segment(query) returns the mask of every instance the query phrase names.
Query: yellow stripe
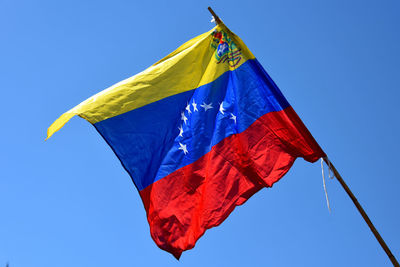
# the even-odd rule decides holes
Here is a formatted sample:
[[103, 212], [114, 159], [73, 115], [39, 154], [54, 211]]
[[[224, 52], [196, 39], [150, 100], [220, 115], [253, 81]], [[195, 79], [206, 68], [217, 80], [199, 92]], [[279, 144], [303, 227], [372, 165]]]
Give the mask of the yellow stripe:
[[[194, 89], [205, 84], [212, 82], [225, 72], [237, 68], [247, 60], [255, 58], [238, 36], [234, 35], [225, 25], [221, 24], [209, 31], [185, 43], [169, 55], [142, 72], [116, 84], [91, 97], [65, 113], [52, 124], [48, 129], [47, 134], [47, 138], [63, 127], [66, 122], [76, 114], [93, 124], [98, 122], [124, 113], [162, 99], [166, 97]], [[214, 31], [225, 33], [239, 49], [231, 50], [227, 60], [219, 62], [216, 56], [216, 41], [212, 34]], [[232, 55], [236, 60], [230, 61]]]

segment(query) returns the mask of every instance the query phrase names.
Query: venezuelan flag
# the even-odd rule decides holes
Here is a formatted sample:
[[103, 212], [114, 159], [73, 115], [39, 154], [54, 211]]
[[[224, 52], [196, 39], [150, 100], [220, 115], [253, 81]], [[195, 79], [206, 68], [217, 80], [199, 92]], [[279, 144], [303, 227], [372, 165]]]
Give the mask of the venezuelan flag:
[[158, 246], [179, 258], [182, 252], [192, 248], [207, 229], [219, 225], [231, 212], [263, 187], [270, 187], [288, 171], [297, 157], [313, 162], [325, 155], [276, 85], [238, 36], [233, 33], [222, 23], [211, 30], [187, 42], [169, 55], [141, 73], [118, 83], [88, 99], [65, 113], [48, 128], [48, 138], [76, 114], [93, 124], [118, 157], [139, 191], [146, 211], [152, 237]]

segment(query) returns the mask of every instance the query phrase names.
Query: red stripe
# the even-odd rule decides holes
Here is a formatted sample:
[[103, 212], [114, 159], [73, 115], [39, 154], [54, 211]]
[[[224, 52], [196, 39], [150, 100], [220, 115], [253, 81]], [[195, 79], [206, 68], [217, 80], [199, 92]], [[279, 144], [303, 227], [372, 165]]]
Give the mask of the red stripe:
[[223, 222], [235, 207], [242, 204], [255, 193], [263, 187], [270, 187], [282, 177], [290, 168], [297, 157], [303, 157], [309, 161], [315, 161], [324, 154], [292, 108], [290, 107], [282, 111], [269, 113], [260, 118], [245, 131], [239, 134], [228, 137], [213, 147], [211, 151], [192, 164], [184, 167], [143, 189], [140, 193], [146, 210], [152, 238], [159, 247], [171, 253], [178, 258], [184, 250], [193, 248], [197, 240], [204, 234], [205, 230], [218, 225]]

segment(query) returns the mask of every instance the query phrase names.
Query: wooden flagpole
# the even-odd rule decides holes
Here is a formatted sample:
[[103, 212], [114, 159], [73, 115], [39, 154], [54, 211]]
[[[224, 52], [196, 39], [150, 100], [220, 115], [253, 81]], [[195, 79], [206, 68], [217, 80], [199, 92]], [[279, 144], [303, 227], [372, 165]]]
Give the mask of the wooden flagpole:
[[360, 204], [337, 170], [334, 165], [330, 162], [328, 158], [324, 157], [323, 159], [330, 169], [331, 169], [335, 176], [353, 202], [356, 207], [367, 224], [377, 240], [395, 267], [400, 267], [399, 263], [398, 262], [381, 236], [377, 230]]
[[[327, 157], [322, 158], [332, 171], [337, 179], [344, 189], [353, 202], [356, 207], [367, 224], [377, 240], [395, 267], [400, 267], [400, 265], [379, 233], [358, 201], [341, 176], [335, 167], [328, 159]], [[221, 19], [218, 17], [211, 7], [208, 7], [209, 12], [211, 13], [217, 25], [222, 23]]]
[[222, 23], [222, 22], [218, 16], [216, 14], [211, 7], [208, 7], [209, 12], [211, 13], [214, 19], [216, 24], [218, 25], [218, 24]]

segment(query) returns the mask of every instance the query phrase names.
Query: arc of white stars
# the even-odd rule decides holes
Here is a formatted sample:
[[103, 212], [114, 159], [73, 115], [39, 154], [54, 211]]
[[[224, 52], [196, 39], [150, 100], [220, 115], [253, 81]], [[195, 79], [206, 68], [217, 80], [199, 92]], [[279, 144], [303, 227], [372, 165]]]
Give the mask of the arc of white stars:
[[212, 108], [212, 103], [208, 104], [207, 104], [203, 102], [202, 106], [201, 104], [200, 106], [204, 108], [205, 111], [209, 110], [207, 109], [212, 109], [213, 107]]
[[236, 125], [237, 119], [237, 118], [232, 112], [231, 115], [230, 119], [232, 119]]
[[224, 110], [223, 105], [223, 103], [224, 102], [220, 103], [219, 111], [224, 115], [225, 108]]
[[199, 110], [197, 108], [197, 103], [196, 105], [194, 98], [193, 100], [193, 104], [192, 102], [193, 110], [194, 112]]
[[182, 137], [183, 137], [183, 129], [182, 124], [179, 128], [178, 126], [179, 132], [180, 130], [179, 136]]
[[178, 149], [183, 151], [185, 155], [188, 153], [187, 147], [186, 143], [184, 146], [183, 144], [179, 142], [180, 147]]
[[190, 104], [188, 103], [186, 107], [186, 109], [188, 112], [188, 114], [191, 114], [192, 113], [190, 109]]
[[183, 120], [186, 125], [187, 120], [188, 120], [184, 113], [185, 112], [181, 112], [181, 120]]

